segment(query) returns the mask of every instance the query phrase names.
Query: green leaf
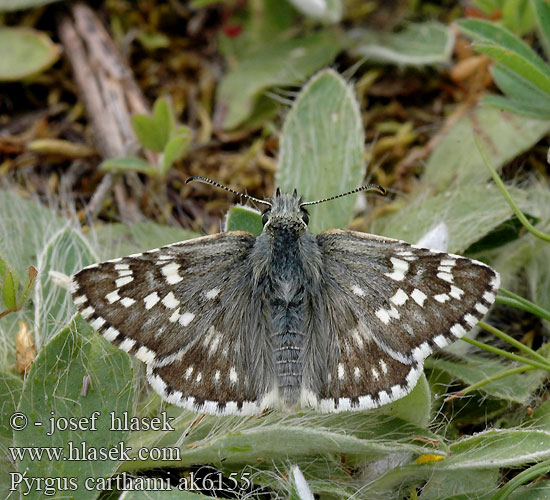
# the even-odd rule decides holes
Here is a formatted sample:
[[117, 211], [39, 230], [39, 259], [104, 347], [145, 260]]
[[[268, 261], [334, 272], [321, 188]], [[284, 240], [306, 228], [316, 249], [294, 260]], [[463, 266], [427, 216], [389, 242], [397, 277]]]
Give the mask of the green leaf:
[[[493, 376], [521, 365], [517, 363], [509, 363], [498, 359], [493, 359], [469, 354], [465, 359], [458, 361], [439, 358], [431, 358], [427, 361], [426, 366], [433, 369], [441, 370], [463, 381], [469, 385], [475, 384]], [[542, 370], [534, 370], [519, 374], [511, 375], [501, 379], [495, 380], [483, 386], [479, 390], [492, 396], [505, 400], [524, 404], [531, 398], [533, 393], [543, 382], [548, 374]], [[544, 352], [548, 354], [550, 344], [546, 344]]]
[[503, 0], [502, 3], [500, 24], [501, 24], [515, 33], [521, 36], [527, 34], [533, 30], [535, 23], [534, 14], [530, 4], [529, 0]]
[[9, 419], [16, 410], [20, 399], [23, 387], [23, 381], [21, 377], [8, 373], [0, 372], [0, 439], [6, 440], [6, 442], [11, 442], [13, 435], [13, 430], [9, 424]]
[[487, 500], [489, 500], [496, 489], [499, 478], [499, 471], [496, 469], [482, 469], [484, 470], [448, 471], [437, 472], [430, 474], [426, 483], [422, 488], [422, 492], [418, 500], [466, 499], [473, 498], [478, 500], [487, 495]]
[[[506, 244], [516, 240], [524, 233], [524, 228], [522, 224], [516, 216], [513, 216], [496, 227], [490, 232], [474, 243], [465, 250], [464, 253], [473, 255], [504, 246]], [[536, 224], [539, 220], [538, 218], [525, 214], [530, 223]]]
[[168, 100], [161, 97], [155, 101], [153, 109], [153, 115], [158, 129], [159, 145], [163, 145], [159, 152], [162, 152], [168, 141], [175, 127], [175, 118]]
[[432, 399], [429, 385], [424, 374], [422, 374], [413, 390], [406, 396], [388, 405], [381, 407], [379, 411], [384, 414], [387, 414], [420, 427], [427, 427], [431, 418], [431, 407]]
[[12, 272], [8, 272], [3, 282], [2, 291], [2, 296], [4, 304], [9, 310], [13, 310], [17, 309], [17, 282]]
[[508, 498], [508, 500], [550, 500], [550, 480], [546, 480], [538, 481], [538, 480], [528, 485], [517, 488]]
[[539, 141], [550, 129], [550, 121], [537, 119], [504, 112], [489, 106], [482, 106], [474, 109], [473, 112], [463, 117], [449, 129], [445, 136], [440, 140], [427, 161], [424, 172], [424, 181], [442, 191], [447, 190], [450, 185], [480, 184], [490, 179], [491, 175], [485, 165], [476, 145], [474, 134], [482, 141], [486, 151], [490, 151], [492, 163], [497, 169]]
[[[376, 234], [407, 241], [411, 243], [415, 243], [430, 230], [442, 222], [446, 224], [449, 234], [448, 251], [452, 253], [461, 253], [512, 217], [513, 213], [495, 185], [481, 185], [457, 186], [443, 193], [432, 197], [420, 196], [412, 197], [410, 203], [406, 203], [392, 215], [378, 218], [373, 224], [371, 230]], [[514, 189], [513, 194], [522, 206], [526, 199], [525, 191]]]
[[492, 71], [494, 80], [497, 85], [510, 99], [506, 99], [499, 96], [487, 96], [484, 101], [501, 108], [544, 119], [550, 116], [550, 95], [541, 91], [527, 80], [510, 70], [500, 65], [496, 65]]
[[59, 1], [60, 0], [0, 0], [0, 11], [12, 11], [21, 10], [29, 8], [38, 7]]
[[241, 30], [237, 36], [228, 36], [220, 33], [219, 42], [219, 49], [228, 62], [242, 61], [250, 57], [257, 51], [263, 50], [265, 46], [276, 40], [287, 38], [296, 18], [296, 10], [289, 2], [277, 0], [261, 0], [261, 2], [247, 9], [233, 10], [233, 16], [227, 21], [227, 26], [235, 27]]
[[175, 119], [168, 100], [164, 98], [159, 98], [155, 101], [152, 117], [146, 115], [138, 114], [132, 116], [132, 126], [141, 145], [146, 149], [159, 153], [163, 152], [175, 126]]
[[[182, 467], [193, 464], [210, 463], [222, 463], [226, 467], [232, 465], [257, 464], [257, 459], [261, 457], [265, 461], [338, 453], [353, 455], [360, 459], [366, 456], [372, 459], [386, 456], [391, 453], [410, 453], [418, 455], [428, 452], [441, 454], [441, 450], [434, 450], [430, 442], [443, 443], [443, 439], [426, 430], [379, 412], [362, 412], [357, 414], [336, 416], [318, 415], [306, 411], [295, 415], [274, 415], [270, 417], [263, 417], [260, 425], [254, 421], [228, 429], [229, 422], [222, 428], [217, 427], [204, 436], [207, 426], [197, 435], [166, 435], [159, 441], [158, 433], [142, 432], [133, 434], [129, 444], [134, 450], [154, 442], [156, 446], [178, 446], [181, 450], [181, 460], [165, 465], [175, 465]], [[134, 470], [137, 464], [130, 461], [123, 464], [120, 470]], [[177, 431], [185, 421], [178, 421]], [[425, 435], [430, 441], [418, 438]], [[353, 427], [357, 436], [350, 432]], [[197, 417], [193, 416], [188, 425]]]
[[539, 107], [532, 106], [530, 102], [514, 100], [514, 99], [493, 95], [488, 95], [483, 98], [483, 103], [489, 106], [491, 106], [507, 112], [514, 113], [531, 117], [538, 119], [543, 119], [547, 117], [550, 112], [550, 110], [543, 101]]
[[[282, 132], [277, 179], [282, 191], [291, 192], [296, 189], [306, 202], [339, 194], [360, 186], [365, 175], [364, 154], [364, 135], [362, 119], [353, 90], [342, 77], [329, 68], [316, 74], [303, 88], [286, 118]], [[330, 228], [344, 228], [351, 222], [355, 200], [355, 196], [351, 195], [340, 199], [307, 208], [311, 213], [309, 227], [314, 233]]]
[[[44, 348], [33, 363], [25, 385], [18, 410], [29, 418], [29, 424], [24, 430], [14, 433], [14, 446], [19, 447], [30, 446], [41, 447], [61, 447], [66, 457], [70, 441], [78, 448], [85, 442], [88, 448], [103, 449], [107, 451], [112, 448], [123, 446], [128, 436], [128, 431], [110, 430], [110, 412], [120, 415], [125, 411], [131, 412], [133, 403], [132, 368], [127, 354], [106, 342], [81, 319], [77, 319], [70, 327], [65, 329]], [[50, 460], [45, 456], [39, 460], [30, 460], [27, 454], [17, 465], [18, 471], [32, 477], [76, 477], [79, 485], [77, 492], [71, 492], [72, 496], [83, 500], [96, 498], [98, 492], [84, 488], [84, 479], [89, 478], [107, 477], [115, 471], [119, 463], [118, 459], [91, 459], [78, 461], [64, 460]], [[94, 412], [99, 412], [95, 430], [59, 430], [48, 436], [50, 419], [54, 416], [59, 423], [62, 418], [72, 419], [90, 418]], [[43, 498], [43, 493], [34, 489], [25, 498], [34, 499]], [[89, 382], [85, 396], [83, 390], [83, 377], [89, 377]], [[36, 426], [34, 422], [41, 422], [42, 426]]]
[[148, 50], [153, 51], [162, 48], [166, 48], [170, 47], [170, 38], [162, 33], [156, 32], [150, 33], [143, 30], [139, 30], [137, 34], [137, 38], [143, 46]]
[[[67, 225], [67, 221], [39, 203], [25, 199], [13, 192], [0, 190], [0, 237], [0, 254], [9, 268], [13, 270], [16, 276], [25, 276], [30, 265], [37, 265], [37, 253], [41, 251], [46, 242], [53, 234]], [[19, 221], [15, 225], [13, 221]]]
[[550, 59], [550, 3], [546, 0], [531, 0], [531, 4], [535, 13], [535, 17], [538, 29], [539, 40], [545, 52], [547, 59]]
[[263, 231], [263, 227], [261, 215], [259, 212], [246, 206], [234, 206], [228, 211], [225, 231], [234, 231], [236, 230], [245, 231], [257, 236]]
[[162, 158], [162, 165], [161, 174], [164, 175], [168, 172], [175, 162], [184, 157], [190, 145], [192, 137], [192, 131], [187, 127], [180, 127], [177, 135], [171, 138], [165, 146]]
[[342, 40], [338, 35], [331, 31], [323, 31], [304, 36], [285, 40], [276, 39], [261, 47], [241, 61], [225, 75], [218, 89], [217, 95], [218, 107], [217, 113], [220, 118], [224, 129], [234, 129], [249, 117], [259, 96], [266, 90], [274, 86], [282, 87], [300, 84], [315, 71], [332, 62], [336, 56], [344, 47]]
[[496, 429], [482, 432], [460, 440], [450, 445], [451, 455], [443, 461], [436, 464], [434, 468], [442, 470], [491, 469], [495, 468], [519, 466], [550, 458], [550, 432], [539, 430], [512, 429], [508, 430]]
[[59, 47], [51, 41], [49, 37], [44, 33], [28, 28], [10, 28], [4, 27], [0, 29], [0, 81], [15, 81], [36, 74], [45, 70], [55, 63], [59, 57], [60, 53]]
[[546, 65], [545, 67], [541, 68], [533, 63], [522, 55], [512, 52], [507, 48], [490, 44], [480, 43], [476, 43], [475, 47], [477, 51], [485, 54], [491, 57], [503, 66], [516, 73], [550, 96], [550, 66]]
[[9, 269], [7, 265], [4, 260], [0, 257], [0, 278], [3, 280], [8, 272], [9, 272]]
[[70, 291], [57, 283], [49, 272], [53, 271], [69, 276], [86, 266], [98, 261], [97, 256], [87, 240], [83, 238], [81, 233], [69, 228], [52, 235], [45, 245], [38, 257], [38, 267], [41, 272], [36, 284], [34, 306], [34, 328], [38, 332], [37, 343], [37, 349], [46, 344], [56, 333], [67, 325], [75, 310]]
[[413, 23], [397, 33], [379, 32], [368, 30], [364, 30], [355, 35], [358, 43], [351, 52], [357, 57], [362, 57], [382, 63], [396, 64], [402, 66], [420, 66], [446, 63], [450, 60], [455, 38], [450, 28], [443, 24], [433, 21], [421, 23]]
[[159, 172], [145, 160], [139, 157], [121, 157], [117, 158], [112, 158], [105, 160], [100, 164], [100, 168], [106, 171], [121, 172], [131, 171], [140, 172], [149, 175], [159, 175]]
[[548, 72], [548, 65], [526, 43], [508, 30], [492, 22], [479, 19], [467, 19], [458, 22], [459, 28], [469, 36], [475, 40], [477, 48], [478, 43], [484, 46], [490, 45], [502, 49], [501, 56], [512, 55], [519, 56], [519, 59], [524, 59], [524, 64], [528, 64], [538, 70], [538, 73], [544, 74]]

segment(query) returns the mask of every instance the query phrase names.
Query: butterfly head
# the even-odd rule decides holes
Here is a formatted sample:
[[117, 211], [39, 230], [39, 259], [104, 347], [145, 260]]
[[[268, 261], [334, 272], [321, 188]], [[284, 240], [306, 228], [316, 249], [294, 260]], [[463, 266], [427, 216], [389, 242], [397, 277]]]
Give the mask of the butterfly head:
[[309, 214], [306, 209], [302, 206], [302, 200], [298, 195], [296, 190], [291, 194], [282, 193], [278, 187], [275, 194], [271, 199], [269, 207], [262, 213], [262, 222], [264, 227], [264, 231], [273, 232], [282, 229], [290, 230], [299, 233], [306, 232], [309, 221]]

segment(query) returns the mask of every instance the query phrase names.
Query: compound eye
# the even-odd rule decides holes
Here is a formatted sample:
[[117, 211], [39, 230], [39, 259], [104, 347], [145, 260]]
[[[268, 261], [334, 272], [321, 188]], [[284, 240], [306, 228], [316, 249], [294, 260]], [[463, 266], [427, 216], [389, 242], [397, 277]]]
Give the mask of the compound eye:
[[269, 219], [270, 210], [267, 210], [262, 213], [262, 224], [265, 226]]
[[306, 225], [310, 224], [309, 223], [309, 214], [306, 209], [302, 208], [302, 218]]

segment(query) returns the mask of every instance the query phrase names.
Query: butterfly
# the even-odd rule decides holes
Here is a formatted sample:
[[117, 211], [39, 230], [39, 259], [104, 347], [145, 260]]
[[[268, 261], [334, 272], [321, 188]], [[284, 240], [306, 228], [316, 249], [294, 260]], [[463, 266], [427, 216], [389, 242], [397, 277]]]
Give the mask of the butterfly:
[[[290, 411], [308, 406], [324, 413], [376, 408], [406, 396], [414, 387], [422, 373], [425, 357], [465, 335], [489, 311], [501, 282], [498, 273], [489, 266], [471, 259], [411, 245], [402, 241], [354, 231], [334, 229], [315, 235], [308, 231], [308, 205], [331, 200], [350, 193], [312, 202], [303, 202], [296, 192], [288, 194], [278, 190], [269, 201], [242, 195], [267, 207], [262, 214], [263, 230], [259, 237], [243, 231], [231, 231], [181, 242], [86, 267], [73, 276], [71, 288], [74, 302], [81, 314], [104, 338], [146, 363], [148, 380], [156, 392], [170, 403], [199, 412], [215, 414], [257, 414], [268, 408]], [[188, 181], [196, 180], [234, 191], [204, 177], [192, 177]], [[378, 185], [366, 185], [352, 191], [373, 190], [385, 193]]]

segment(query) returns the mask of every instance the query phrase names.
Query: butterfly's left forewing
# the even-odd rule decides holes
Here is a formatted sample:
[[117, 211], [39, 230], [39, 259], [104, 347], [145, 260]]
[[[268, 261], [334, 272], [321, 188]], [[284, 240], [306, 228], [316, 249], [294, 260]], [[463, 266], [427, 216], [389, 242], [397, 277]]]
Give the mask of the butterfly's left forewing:
[[323, 286], [318, 310], [332, 310], [338, 321], [326, 326], [335, 338], [332, 358], [327, 361], [329, 374], [324, 384], [314, 380], [306, 373], [305, 385], [319, 386], [319, 407], [328, 411], [336, 411], [377, 407], [400, 398], [412, 390], [421, 372], [424, 359], [434, 351], [447, 345], [464, 335], [485, 315], [494, 301], [499, 284], [499, 276], [493, 269], [482, 263], [462, 257], [413, 246], [401, 241], [350, 231], [331, 230], [316, 236], [323, 260]]
[[[148, 378], [156, 391], [173, 404], [208, 413], [259, 413], [267, 403], [274, 378], [272, 367], [268, 366], [265, 321], [252, 308], [253, 294], [248, 257], [255, 240], [250, 234], [242, 232], [228, 232], [178, 243], [147, 252], [90, 266], [73, 276], [73, 298], [82, 316], [108, 340], [148, 364]], [[258, 334], [253, 342], [246, 342], [245, 326], [252, 324]]]

